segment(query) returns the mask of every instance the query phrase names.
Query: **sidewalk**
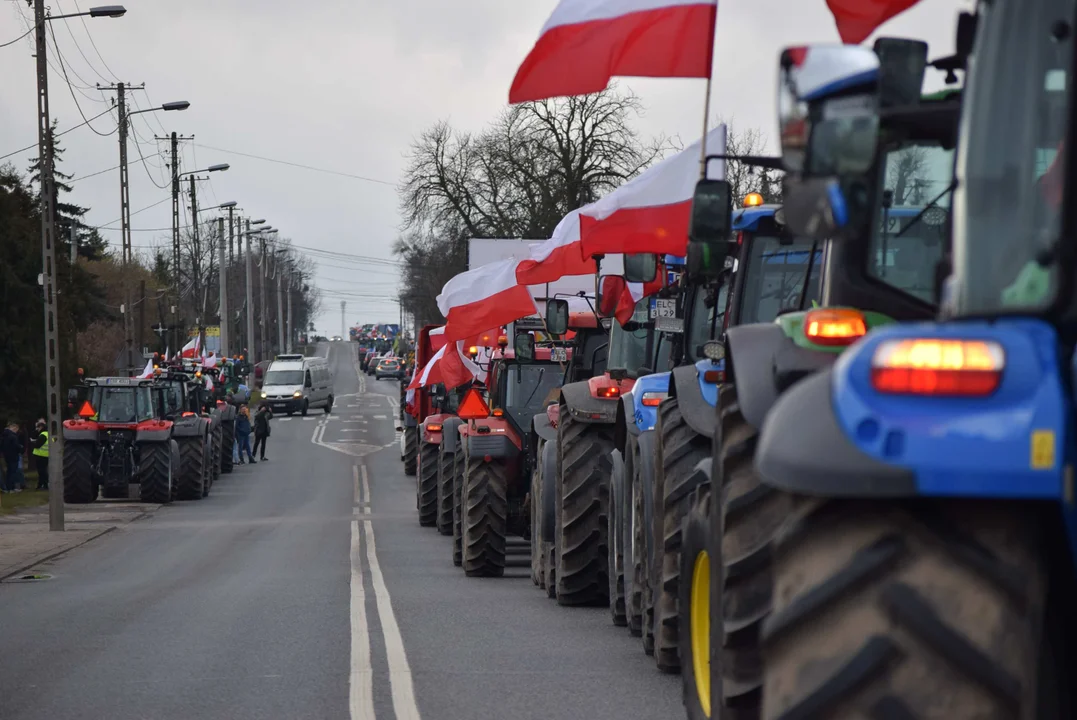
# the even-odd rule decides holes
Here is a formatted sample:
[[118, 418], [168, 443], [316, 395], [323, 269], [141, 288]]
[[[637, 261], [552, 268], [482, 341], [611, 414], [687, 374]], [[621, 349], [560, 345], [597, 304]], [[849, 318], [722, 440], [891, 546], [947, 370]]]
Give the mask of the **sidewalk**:
[[157, 509], [161, 505], [115, 501], [111, 502], [98, 502], [88, 505], [65, 505], [65, 532], [53, 532], [49, 530], [48, 506], [42, 506], [20, 510], [15, 515], [0, 516], [0, 581], [95, 539], [120, 526], [136, 520]]

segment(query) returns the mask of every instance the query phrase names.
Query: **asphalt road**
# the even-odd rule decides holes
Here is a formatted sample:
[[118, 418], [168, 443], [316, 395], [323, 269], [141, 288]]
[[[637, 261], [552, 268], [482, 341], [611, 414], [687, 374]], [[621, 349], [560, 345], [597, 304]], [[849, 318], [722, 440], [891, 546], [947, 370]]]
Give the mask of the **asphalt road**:
[[332, 413], [274, 419], [265, 464], [238, 466], [202, 501], [175, 503], [38, 568], [54, 579], [34, 583], [0, 584], [0, 718], [204, 719], [327, 718], [465, 720], [508, 717], [514, 720], [627, 720], [682, 717], [679, 678], [660, 675], [635, 638], [612, 626], [604, 609], [562, 609], [533, 586], [523, 564], [500, 579], [470, 579], [452, 565], [449, 539], [417, 524], [413, 478], [404, 477], [394, 430], [398, 383], [356, 377], [353, 344], [326, 345], [336, 373], [337, 404]]

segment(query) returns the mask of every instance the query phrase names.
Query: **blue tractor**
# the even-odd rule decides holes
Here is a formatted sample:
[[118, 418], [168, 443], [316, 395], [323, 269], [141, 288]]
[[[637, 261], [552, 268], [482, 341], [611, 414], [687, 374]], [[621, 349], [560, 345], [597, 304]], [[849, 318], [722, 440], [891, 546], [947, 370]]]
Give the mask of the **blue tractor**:
[[[761, 628], [761, 699], [765, 718], [846, 716], [980, 718], [1073, 718], [1077, 532], [1073, 464], [1075, 456], [1074, 243], [1077, 205], [1064, 201], [1073, 191], [1075, 105], [1072, 101], [1075, 6], [1073, 2], [997, 0], [958, 20], [958, 67], [968, 67], [949, 223], [949, 254], [940, 265], [939, 321], [891, 325], [871, 333], [830, 368], [789, 389], [762, 424], [753, 461], [764, 488], [786, 519], [771, 549], [773, 606]], [[813, 219], [840, 227], [852, 177], [824, 161], [851, 145], [819, 146], [812, 140], [806, 147], [824, 159], [804, 166], [797, 183], [820, 211]], [[851, 46], [832, 53], [844, 65], [863, 61]], [[866, 133], [882, 113], [870, 102]], [[782, 144], [798, 142], [791, 131]]]

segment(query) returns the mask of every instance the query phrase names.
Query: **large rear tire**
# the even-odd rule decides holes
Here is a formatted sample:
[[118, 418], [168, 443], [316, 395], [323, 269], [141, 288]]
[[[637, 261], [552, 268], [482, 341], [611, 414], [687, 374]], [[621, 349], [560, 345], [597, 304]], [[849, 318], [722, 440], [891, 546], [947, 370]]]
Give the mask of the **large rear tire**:
[[[683, 700], [689, 720], [706, 720], [713, 717], [711, 707], [711, 692], [710, 651], [711, 631], [710, 622], [711, 558], [708, 550], [710, 507], [710, 488], [701, 486], [692, 493], [690, 508], [683, 522], [680, 558], [682, 582], [679, 589], [678, 605], [680, 614], [679, 629], [679, 654], [682, 665]], [[739, 720], [741, 716], [728, 713], [723, 718], [735, 717]]]
[[404, 431], [404, 471], [406, 476], [415, 476], [417, 472], [419, 446], [418, 427], [405, 427]]
[[139, 478], [140, 482], [140, 501], [148, 503], [166, 504], [171, 502], [172, 488], [172, 461], [171, 442], [167, 440], [163, 442], [143, 443], [139, 449], [140, 453]]
[[654, 647], [653, 622], [653, 606], [651, 588], [651, 565], [647, 539], [651, 536], [647, 510], [649, 488], [644, 486], [641, 470], [641, 463], [649, 461], [653, 462], [653, 458], [644, 458], [642, 454], [637, 454], [634, 466], [635, 476], [632, 489], [633, 579], [633, 608], [638, 601], [639, 617], [639, 631], [634, 633], [631, 620], [629, 626], [630, 633], [640, 636], [645, 654], [652, 654]]
[[95, 444], [91, 442], [69, 442], [64, 443], [63, 454], [63, 477], [64, 499], [65, 503], [78, 504], [93, 503], [97, 498], [97, 487], [93, 481], [93, 459]]
[[438, 450], [437, 501], [437, 515], [436, 524], [438, 532], [443, 535], [451, 536], [453, 531], [452, 527], [453, 521], [453, 475], [455, 460], [455, 453], [444, 451], [444, 440]]
[[211, 435], [211, 448], [207, 477], [207, 481], [204, 486], [203, 493], [203, 497], [207, 496], [219, 477], [221, 469], [222, 441], [222, 428], [219, 423]]
[[453, 485], [453, 532], [452, 557], [454, 566], [461, 567], [463, 560], [462, 501], [462, 495], [466, 463], [467, 445], [466, 441], [461, 441], [457, 448], [454, 458]]
[[505, 566], [507, 521], [508, 514], [507, 479], [508, 468], [503, 462], [495, 461], [485, 462], [480, 459], [468, 458], [463, 487], [462, 507], [463, 513], [463, 568], [468, 577], [503, 577]]
[[531, 574], [533, 584], [539, 587], [545, 587], [545, 551], [542, 539], [542, 510], [543, 506], [542, 483], [544, 440], [538, 439], [533, 465], [529, 497], [530, 512]]
[[[626, 553], [625, 570], [626, 622], [630, 634], [637, 637], [642, 635], [642, 579], [640, 551], [637, 547], [635, 532], [637, 526], [636, 505], [639, 482], [638, 467], [640, 462], [638, 444], [634, 436], [630, 434], [627, 439], [624, 462], [625, 498], [623, 530]], [[640, 523], [642, 524], [642, 506], [640, 512]]]
[[417, 502], [419, 525], [425, 527], [436, 526], [438, 506], [437, 502], [439, 455], [439, 446], [426, 442], [422, 442], [421, 446], [416, 487], [417, 491]]
[[656, 485], [655, 498], [661, 505], [656, 509], [654, 534], [655, 560], [653, 593], [654, 609], [654, 656], [657, 667], [664, 672], [680, 672], [678, 617], [677, 601], [681, 582], [680, 569], [681, 530], [683, 521], [690, 507], [691, 494], [698, 486], [709, 483], [709, 478], [695, 470], [698, 463], [711, 454], [711, 439], [698, 435], [685, 421], [676, 397], [664, 400], [659, 407], [656, 430], [659, 436], [655, 455]]
[[558, 542], [557, 552], [556, 587], [558, 603], [566, 606], [589, 605], [607, 605], [609, 601], [607, 514], [609, 501], [607, 480], [611, 469], [609, 454], [613, 447], [613, 425], [582, 423], [573, 418], [570, 410], [562, 404], [558, 432], [559, 445], [556, 501], [561, 507], [556, 529]]
[[761, 627], [772, 608], [773, 586], [772, 546], [775, 538], [788, 520], [789, 504], [786, 496], [763, 484], [754, 469], [754, 456], [758, 431], [746, 422], [741, 412], [735, 385], [721, 385], [719, 395], [718, 465], [714, 480], [720, 487], [722, 590], [720, 597], [711, 597], [711, 618], [722, 618], [721, 632], [720, 697], [723, 705], [717, 712], [752, 719], [760, 717], [762, 692]]
[[1038, 702], [1057, 703], [1057, 697], [1040, 697], [1040, 683], [1055, 670], [1048, 659], [1036, 674], [1041, 642], [1050, 643], [1053, 628], [1045, 627], [1047, 569], [1041, 540], [1042, 517], [1011, 502], [988, 501], [888, 502], [838, 501], [793, 496], [791, 522], [775, 545], [773, 611], [763, 630], [764, 718], [834, 717], [941, 718], [956, 720], [1057, 717], [1057, 711], [1038, 706]]
[[222, 421], [222, 442], [220, 464], [221, 473], [231, 473], [233, 470], [233, 463], [234, 457], [233, 453], [235, 442], [235, 420]]
[[176, 484], [176, 497], [180, 500], [195, 500], [200, 499], [204, 496], [205, 470], [205, 451], [203, 446], [204, 436], [178, 438], [180, 454], [180, 471], [178, 480]]
[[611, 451], [611, 469], [608, 492], [609, 502], [607, 517], [609, 597], [609, 606], [612, 624], [622, 627], [627, 625], [625, 575], [624, 520], [623, 516], [625, 488], [624, 473], [625, 468], [620, 453]]

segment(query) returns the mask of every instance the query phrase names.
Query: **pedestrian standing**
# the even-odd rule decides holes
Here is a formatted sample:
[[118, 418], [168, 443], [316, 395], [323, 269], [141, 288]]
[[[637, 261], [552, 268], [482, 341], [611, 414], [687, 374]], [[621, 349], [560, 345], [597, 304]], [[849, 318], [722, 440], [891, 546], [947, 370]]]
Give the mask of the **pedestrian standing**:
[[16, 477], [16, 489], [21, 490], [26, 490], [26, 485], [25, 472], [29, 454], [30, 445], [28, 437], [25, 431], [22, 427], [17, 425], [16, 430], [20, 451], [18, 462], [18, 467]]
[[254, 432], [255, 436], [254, 451], [259, 454], [259, 459], [265, 461], [266, 440], [270, 435], [270, 425], [269, 423], [272, 418], [272, 413], [266, 403], [263, 402], [259, 404], [254, 421]]
[[39, 419], [35, 425], [36, 434], [32, 442], [33, 446], [32, 454], [33, 454], [38, 475], [37, 490], [43, 490], [48, 489], [49, 485], [48, 465], [49, 455], [49, 436], [46, 430], [46, 423], [43, 419]]
[[241, 406], [238, 411], [235, 423], [235, 431], [238, 448], [238, 464], [244, 464], [244, 451], [252, 464], [256, 463], [250, 443], [250, 438], [252, 427], [249, 410], [246, 406]]
[[0, 454], [3, 458], [5, 465], [5, 470], [0, 483], [0, 491], [9, 493], [18, 491], [17, 484], [17, 478], [19, 463], [22, 447], [18, 439], [18, 425], [12, 422], [8, 424], [0, 434]]

